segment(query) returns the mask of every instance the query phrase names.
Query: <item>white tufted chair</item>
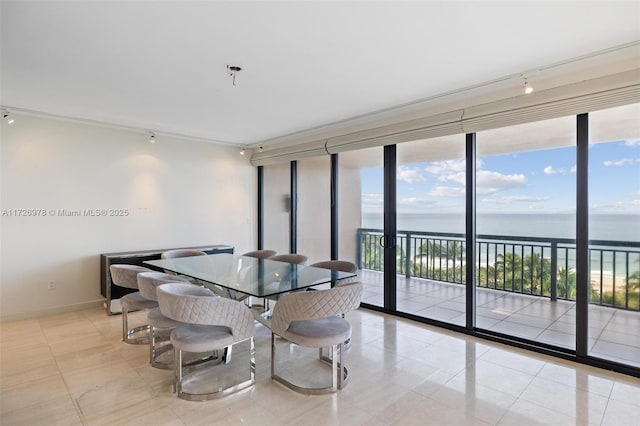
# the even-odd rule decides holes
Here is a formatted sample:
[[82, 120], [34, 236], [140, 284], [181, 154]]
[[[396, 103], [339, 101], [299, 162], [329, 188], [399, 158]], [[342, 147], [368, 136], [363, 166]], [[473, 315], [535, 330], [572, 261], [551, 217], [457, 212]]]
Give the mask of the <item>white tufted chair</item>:
[[196, 249], [175, 249], [173, 250], [169, 250], [161, 253], [161, 259], [170, 259], [186, 257], [208, 255], [204, 252]]
[[[159, 306], [157, 302], [143, 297], [141, 293], [138, 291], [123, 296], [120, 300], [122, 308], [123, 342], [130, 344], [148, 344], [149, 340], [147, 332], [149, 328], [148, 324], [129, 329], [129, 313], [131, 312], [154, 308]], [[144, 272], [152, 272], [150, 269], [135, 265], [121, 264], [112, 264], [110, 268], [111, 279], [114, 285], [127, 288], [138, 289], [137, 274]], [[143, 336], [135, 336], [141, 332], [145, 332]]]
[[[354, 263], [348, 261], [334, 260], [325, 261], [317, 262], [309, 266], [320, 268], [340, 271], [350, 273], [357, 273], [358, 269]], [[358, 280], [358, 276], [341, 280], [334, 284], [337, 286], [344, 285]], [[319, 351], [320, 358], [327, 361], [331, 361], [330, 357], [325, 356], [322, 347]], [[351, 342], [350, 338], [344, 342], [343, 349], [348, 350], [350, 347]], [[315, 290], [313, 287], [308, 290]], [[344, 319], [344, 314], [341, 315]]]
[[[278, 261], [292, 264], [303, 265], [308, 265], [308, 257], [304, 255], [300, 254], [292, 253], [287, 254], [282, 254], [273, 256], [269, 258], [269, 260]], [[268, 296], [265, 300], [265, 312], [269, 315], [270, 308], [269, 307], [269, 300], [277, 301], [287, 293], [272, 296]]]
[[[243, 303], [229, 299], [214, 296], [211, 292], [203, 288], [187, 284], [170, 283], [161, 285], [156, 289], [161, 313], [169, 318], [187, 324], [176, 327], [171, 334], [171, 343], [174, 348], [174, 367], [177, 397], [189, 400], [205, 400], [222, 396], [253, 386], [255, 382], [255, 325], [252, 313]], [[249, 362], [250, 379], [208, 392], [199, 392], [195, 389], [185, 389], [184, 382], [185, 371], [190, 378], [198, 374], [198, 370], [187, 372], [183, 364], [183, 352], [196, 353], [219, 351], [246, 340], [250, 341]], [[222, 369], [226, 364], [218, 364]]]
[[266, 259], [271, 257], [277, 254], [277, 252], [273, 250], [264, 249], [262, 250], [257, 250], [248, 252], [243, 254], [242, 256], [252, 257], [255, 258], [262, 259]]
[[[156, 368], [167, 369], [173, 368], [172, 360], [168, 361], [162, 361], [158, 359], [162, 354], [172, 349], [171, 344], [167, 342], [168, 332], [177, 326], [182, 324], [167, 317], [162, 314], [158, 306], [148, 311], [149, 333], [150, 361], [151, 366]], [[147, 299], [157, 301], [157, 295], [156, 290], [159, 285], [178, 282], [190, 284], [190, 282], [184, 278], [175, 275], [159, 272], [144, 272], [137, 275], [138, 285], [141, 295]], [[163, 345], [164, 342], [168, 343]]]
[[304, 265], [308, 264], [308, 257], [301, 254], [290, 253], [288, 254], [282, 254], [269, 257], [269, 260], [279, 261], [293, 264]]
[[[295, 292], [282, 297], [274, 307], [271, 322], [272, 335], [271, 354], [271, 378], [295, 391], [306, 394], [319, 394], [335, 392], [343, 387], [348, 378], [348, 371], [344, 365], [342, 345], [351, 335], [351, 324], [339, 315], [346, 313], [359, 307], [362, 291], [362, 283], [351, 283], [325, 290], [306, 292]], [[313, 348], [331, 347], [333, 355], [331, 362], [332, 368], [332, 375], [331, 386], [320, 388], [308, 388], [297, 385], [277, 374], [275, 370], [276, 362], [276, 335], [298, 345]]]

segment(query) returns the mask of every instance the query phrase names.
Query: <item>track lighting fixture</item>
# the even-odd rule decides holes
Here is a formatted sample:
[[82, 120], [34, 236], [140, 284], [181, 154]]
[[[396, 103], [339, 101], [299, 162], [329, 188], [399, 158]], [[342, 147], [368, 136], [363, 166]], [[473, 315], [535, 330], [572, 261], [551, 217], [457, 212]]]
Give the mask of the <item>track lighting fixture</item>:
[[149, 140], [148, 138], [149, 143], [154, 144], [156, 141], [156, 136], [154, 132], [149, 132]]
[[227, 65], [227, 74], [232, 78], [232, 82], [233, 86], [236, 86], [236, 74], [242, 70], [243, 69], [239, 66], [231, 65], [233, 66]]
[[241, 147], [239, 153], [240, 151], [240, 155], [244, 155], [245, 153], [245, 148], [243, 147]]
[[7, 124], [11, 124], [14, 123], [15, 120], [11, 117], [9, 111], [5, 110], [2, 110], [2, 113], [3, 119]]
[[523, 89], [525, 94], [529, 94], [533, 92], [534, 89], [533, 88], [528, 82], [526, 78], [524, 80]]

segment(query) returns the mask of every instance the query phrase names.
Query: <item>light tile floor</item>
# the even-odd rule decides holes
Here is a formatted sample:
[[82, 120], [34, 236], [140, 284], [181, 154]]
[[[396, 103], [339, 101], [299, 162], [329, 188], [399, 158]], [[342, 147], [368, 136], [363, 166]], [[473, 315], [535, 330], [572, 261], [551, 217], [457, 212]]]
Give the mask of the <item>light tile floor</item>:
[[[552, 302], [547, 298], [480, 288], [476, 291], [476, 319], [478, 327], [489, 330], [575, 350], [575, 331], [576, 311], [574, 302], [559, 300]], [[589, 305], [589, 349], [591, 355], [640, 368], [640, 312], [628, 311], [593, 305]], [[397, 307], [399, 311], [464, 326], [466, 318], [465, 309], [465, 288], [461, 285], [423, 279], [397, 276]], [[383, 306], [383, 273], [366, 270], [358, 272], [365, 287], [362, 301], [377, 306]]]
[[[347, 315], [353, 326], [353, 343], [346, 356], [352, 377], [346, 388], [337, 394], [320, 396], [302, 396], [272, 382], [269, 376], [270, 360], [270, 335], [267, 329], [259, 325], [256, 344], [257, 382], [254, 388], [219, 400], [204, 402], [190, 402], [177, 399], [170, 391], [171, 372], [149, 367], [147, 347], [127, 345], [120, 341], [121, 316], [107, 316], [101, 308], [16, 322], [2, 323], [0, 327], [0, 425], [72, 425], [76, 424], [185, 425], [213, 424], [276, 425], [541, 425], [637, 425], [640, 406], [640, 380], [635, 378], [512, 348], [437, 328], [361, 309]], [[232, 363], [246, 366], [246, 352], [234, 352]], [[289, 351], [294, 357], [310, 360], [317, 352]]]

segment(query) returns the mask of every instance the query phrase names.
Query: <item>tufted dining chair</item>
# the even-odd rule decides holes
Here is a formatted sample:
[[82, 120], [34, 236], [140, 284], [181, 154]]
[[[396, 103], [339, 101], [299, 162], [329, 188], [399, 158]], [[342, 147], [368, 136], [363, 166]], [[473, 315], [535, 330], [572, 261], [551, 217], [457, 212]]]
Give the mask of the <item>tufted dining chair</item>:
[[[123, 296], [120, 300], [122, 308], [122, 322], [123, 342], [130, 344], [148, 344], [149, 340], [147, 332], [149, 328], [148, 324], [143, 325], [129, 329], [129, 313], [136, 311], [152, 309], [159, 306], [157, 302], [146, 298], [138, 291]], [[133, 289], [139, 289], [137, 278], [138, 274], [145, 272], [152, 272], [150, 269], [139, 266], [126, 264], [112, 264], [110, 267], [110, 273], [113, 284], [122, 287]], [[139, 334], [144, 332], [144, 336]]]
[[[323, 261], [314, 263], [308, 266], [327, 269], [356, 274], [358, 270], [357, 266], [353, 263], [348, 261], [334, 260], [327, 261]], [[356, 277], [344, 279], [337, 282], [336, 285], [343, 285], [352, 282], [357, 281], [358, 277], [354, 276]]]
[[[300, 254], [292, 253], [282, 254], [273, 256], [268, 258], [270, 260], [283, 262], [292, 264], [301, 265], [307, 265], [308, 261], [308, 257], [304, 255]], [[270, 311], [269, 304], [269, 300], [277, 301], [287, 293], [283, 294], [279, 294], [274, 296], [268, 296], [265, 300], [265, 312], [267, 312], [267, 316], [271, 315], [268, 312]]]
[[242, 256], [252, 257], [255, 258], [262, 259], [266, 259], [276, 255], [278, 253], [274, 250], [263, 249], [261, 250], [257, 250], [248, 252], [243, 254]]
[[[161, 355], [171, 350], [173, 347], [168, 341], [168, 336], [169, 332], [181, 323], [164, 316], [161, 312], [159, 306], [152, 309], [148, 312], [150, 361], [152, 367], [163, 369], [169, 369], [173, 368], [173, 356], [168, 360], [160, 360]], [[157, 302], [157, 287], [163, 284], [175, 282], [190, 284], [188, 280], [179, 276], [160, 272], [143, 272], [137, 275], [138, 284], [141, 295], [147, 299], [152, 300]]]
[[171, 250], [168, 250], [161, 253], [161, 259], [170, 259], [186, 257], [207, 255], [208, 254], [200, 250], [194, 249], [175, 249]]
[[[255, 385], [255, 324], [251, 311], [241, 302], [215, 296], [206, 289], [188, 284], [170, 283], [161, 285], [157, 288], [157, 292], [160, 309], [163, 315], [171, 319], [185, 324], [177, 326], [171, 333], [170, 341], [174, 348], [174, 369], [176, 392], [179, 398], [190, 400], [206, 400], [226, 395]], [[245, 341], [249, 341], [249, 379], [226, 386], [215, 385], [214, 389], [202, 390], [196, 386], [201, 383], [199, 373], [206, 373], [203, 364], [194, 369], [186, 368], [183, 364], [183, 353], [198, 353], [219, 351]], [[210, 368], [227, 368], [227, 363], [219, 363]]]
[[284, 262], [293, 264], [304, 265], [308, 264], [308, 257], [304, 255], [300, 254], [292, 253], [287, 254], [282, 254], [269, 257], [269, 260]]
[[[351, 324], [339, 315], [358, 308], [360, 303], [362, 292], [362, 284], [358, 282], [335, 287], [330, 289], [307, 292], [295, 292], [282, 297], [274, 307], [271, 322], [272, 335], [271, 344], [271, 375], [272, 379], [295, 391], [306, 394], [318, 394], [331, 393], [343, 388], [348, 378], [348, 371], [345, 365], [342, 347], [344, 342], [351, 337]], [[331, 347], [333, 355], [331, 362], [331, 386], [316, 388], [311, 388], [298, 385], [276, 373], [276, 337], [282, 338], [292, 343], [305, 347], [316, 348]]]

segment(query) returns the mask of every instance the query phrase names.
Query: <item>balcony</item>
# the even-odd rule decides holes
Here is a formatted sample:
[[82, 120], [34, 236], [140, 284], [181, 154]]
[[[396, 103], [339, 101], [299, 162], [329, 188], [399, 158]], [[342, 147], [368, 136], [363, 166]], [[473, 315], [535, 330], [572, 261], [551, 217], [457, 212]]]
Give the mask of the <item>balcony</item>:
[[[575, 349], [575, 241], [566, 239], [541, 239], [506, 236], [479, 235], [477, 241], [475, 266], [477, 279], [476, 296], [476, 321], [479, 328], [567, 348]], [[637, 332], [640, 328], [640, 242], [590, 241], [591, 273], [591, 299], [589, 309], [589, 350], [591, 355], [640, 367], [640, 337]], [[397, 310], [403, 312], [460, 325], [465, 324], [465, 274], [466, 268], [464, 235], [457, 234], [400, 231], [397, 236]], [[360, 251], [358, 255], [365, 292], [363, 302], [382, 307], [383, 278], [382, 269], [383, 251], [378, 242], [383, 232], [378, 229], [359, 229], [358, 234]]]

